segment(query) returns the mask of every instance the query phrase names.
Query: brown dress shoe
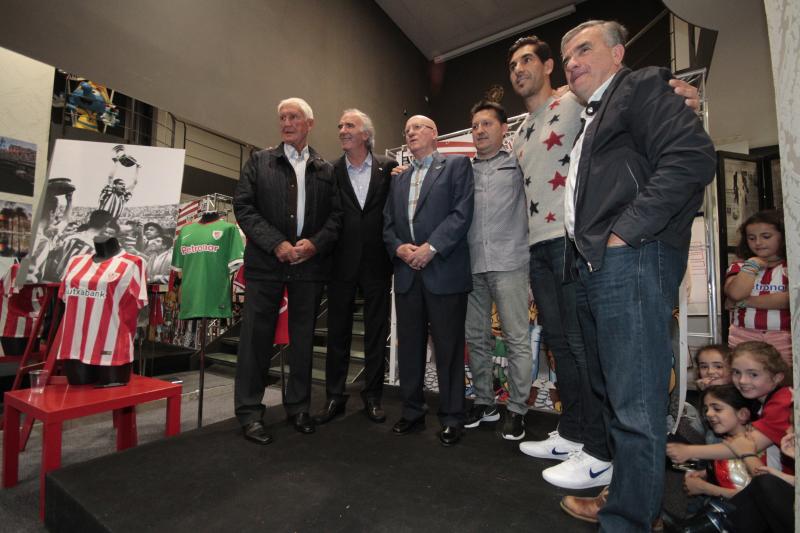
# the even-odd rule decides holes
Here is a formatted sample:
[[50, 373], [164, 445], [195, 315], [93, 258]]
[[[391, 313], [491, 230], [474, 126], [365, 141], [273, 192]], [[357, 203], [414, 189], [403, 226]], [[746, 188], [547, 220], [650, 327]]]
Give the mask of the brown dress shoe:
[[[609, 492], [607, 485], [596, 497], [583, 497], [567, 496], [563, 497], [560, 503], [561, 508], [569, 515], [580, 520], [593, 523], [598, 523], [598, 513], [606, 503]], [[653, 523], [651, 528], [652, 532], [662, 532], [664, 529], [664, 523], [659, 516]]]
[[598, 523], [597, 515], [600, 510], [606, 503], [608, 496], [608, 487], [604, 487], [600, 494], [594, 497], [585, 497], [567, 496], [563, 497], [560, 503], [561, 508], [569, 515], [580, 520], [593, 523]]

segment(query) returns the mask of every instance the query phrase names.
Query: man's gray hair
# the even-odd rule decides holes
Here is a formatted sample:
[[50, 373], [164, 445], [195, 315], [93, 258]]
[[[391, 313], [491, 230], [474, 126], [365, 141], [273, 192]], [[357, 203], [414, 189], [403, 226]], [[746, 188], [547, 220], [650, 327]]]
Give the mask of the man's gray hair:
[[304, 115], [306, 119], [313, 120], [313, 111], [309, 104], [304, 100], [300, 98], [295, 97], [291, 97], [283, 100], [278, 104], [277, 109], [278, 114], [280, 115], [281, 110], [284, 106], [289, 105], [293, 105], [298, 107]]
[[563, 37], [561, 43], [561, 51], [563, 56], [565, 45], [579, 33], [584, 30], [591, 27], [600, 26], [606, 44], [610, 47], [621, 45], [624, 47], [627, 41], [628, 31], [625, 27], [616, 21], [594, 20], [590, 20], [579, 25], [567, 32]]
[[342, 115], [347, 114], [355, 114], [363, 121], [363, 129], [368, 135], [367, 142], [366, 140], [367, 147], [370, 151], [374, 148], [375, 140], [375, 130], [371, 118], [365, 113], [358, 109], [352, 108], [350, 109], [345, 109], [342, 113]]

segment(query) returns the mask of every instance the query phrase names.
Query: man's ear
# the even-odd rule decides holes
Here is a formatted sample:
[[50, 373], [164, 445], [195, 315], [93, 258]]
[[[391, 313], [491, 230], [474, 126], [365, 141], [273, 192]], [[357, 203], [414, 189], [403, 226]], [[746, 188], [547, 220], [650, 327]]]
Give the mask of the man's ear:
[[616, 44], [612, 49], [612, 56], [616, 65], [621, 65], [623, 61], [625, 50], [624, 46], [620, 44]]
[[547, 59], [544, 63], [544, 68], [545, 74], [550, 75], [552, 74], [554, 67], [554, 61], [551, 57], [550, 59]]

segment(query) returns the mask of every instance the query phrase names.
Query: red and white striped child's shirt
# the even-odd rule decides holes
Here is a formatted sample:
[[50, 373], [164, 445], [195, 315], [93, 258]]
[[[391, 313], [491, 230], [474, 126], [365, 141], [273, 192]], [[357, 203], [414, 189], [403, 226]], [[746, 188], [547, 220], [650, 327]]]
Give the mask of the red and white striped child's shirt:
[[[757, 330], [790, 331], [790, 309], [758, 309], [750, 307], [741, 309], [736, 308], [731, 311], [731, 324], [739, 327]], [[788, 292], [788, 270], [786, 262], [783, 261], [777, 265], [763, 269], [756, 277], [754, 285], [750, 295], [755, 296], [784, 292]], [[729, 267], [726, 278], [740, 273], [743, 262], [735, 262]]]

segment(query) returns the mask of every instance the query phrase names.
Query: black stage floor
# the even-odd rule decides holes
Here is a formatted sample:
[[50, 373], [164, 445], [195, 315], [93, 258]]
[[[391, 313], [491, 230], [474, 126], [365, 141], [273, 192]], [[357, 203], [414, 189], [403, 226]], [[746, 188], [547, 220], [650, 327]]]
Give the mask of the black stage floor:
[[[360, 399], [352, 397], [346, 416], [317, 429], [314, 435], [301, 435], [285, 424], [281, 407], [268, 409], [265, 421], [273, 423], [274, 443], [262, 447], [245, 441], [234, 419], [174, 437], [58, 470], [48, 476], [46, 522], [50, 531], [172, 531], [482, 531], [536, 531], [551, 532], [596, 531], [596, 526], [575, 520], [560, 511], [559, 500], [566, 492], [544, 482], [540, 470], [555, 463], [522, 455], [517, 443], [501, 440], [496, 428], [471, 429], [457, 446], [445, 449], [437, 440], [438, 421], [429, 413], [426, 432], [398, 437], [389, 432], [401, 409], [394, 390], [388, 389], [384, 401], [389, 419], [386, 424], [372, 424], [360, 411]], [[528, 438], [544, 438], [557, 422], [553, 415], [531, 412], [527, 417]], [[600, 489], [589, 489], [582, 494], [596, 494]]]

